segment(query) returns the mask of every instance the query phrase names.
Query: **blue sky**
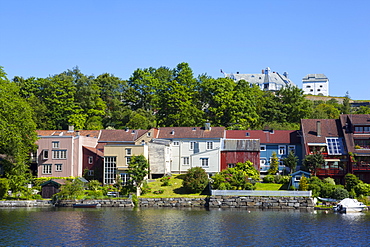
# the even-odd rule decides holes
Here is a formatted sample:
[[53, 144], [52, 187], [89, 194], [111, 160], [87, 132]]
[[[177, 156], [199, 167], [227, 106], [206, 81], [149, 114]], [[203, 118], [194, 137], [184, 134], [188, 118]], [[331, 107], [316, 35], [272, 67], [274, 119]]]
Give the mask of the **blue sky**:
[[369, 99], [370, 83], [368, 74], [370, 70], [370, 1], [364, 0], [345, 1], [341, 0], [315, 0], [217, 1], [205, 0], [169, 1], [165, 0], [151, 1], [121, 1], [65, 0], [61, 1], [19, 0], [10, 1], [0, 0], [0, 21], [1, 25], [0, 40], [0, 63], [11, 80], [14, 76], [31, 77], [45, 77], [59, 73], [78, 66], [84, 74], [97, 76], [106, 72], [127, 80], [135, 69], [165, 66], [173, 69], [178, 63], [187, 62], [193, 70], [195, 76], [205, 73], [215, 78], [222, 76], [220, 69], [227, 73], [260, 73], [263, 68], [268, 67], [279, 73], [288, 72], [291, 80], [301, 88], [303, 76], [308, 74], [323, 73], [330, 79], [330, 96], [344, 96], [347, 91], [352, 99]]

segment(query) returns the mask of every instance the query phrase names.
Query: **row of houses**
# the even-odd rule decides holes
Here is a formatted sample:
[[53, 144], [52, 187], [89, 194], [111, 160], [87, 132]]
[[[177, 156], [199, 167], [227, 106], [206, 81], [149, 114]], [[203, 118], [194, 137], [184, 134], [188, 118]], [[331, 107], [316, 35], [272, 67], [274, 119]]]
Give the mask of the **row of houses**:
[[342, 183], [344, 175], [348, 173], [353, 173], [366, 182], [370, 182], [370, 115], [341, 115], [339, 119], [302, 119], [300, 130], [227, 130], [223, 127], [211, 127], [209, 123], [202, 127], [163, 127], [146, 130], [83, 130], [77, 131], [71, 130], [38, 130], [38, 149], [34, 156], [33, 168], [38, 177], [56, 177], [83, 176], [89, 179], [96, 179], [106, 184], [116, 183], [118, 176], [125, 182], [129, 179], [127, 172], [131, 157], [135, 155], [144, 155], [150, 163], [150, 178], [158, 178], [168, 174], [184, 173], [191, 167], [199, 166], [205, 169], [208, 174], [212, 175], [239, 162], [251, 161], [262, 174], [266, 174], [270, 166], [270, 158], [275, 152], [280, 162], [279, 169], [281, 173], [285, 168], [282, 160], [292, 151], [299, 159], [299, 164], [306, 155], [319, 151], [323, 154], [326, 162], [317, 172], [318, 177], [332, 177]]

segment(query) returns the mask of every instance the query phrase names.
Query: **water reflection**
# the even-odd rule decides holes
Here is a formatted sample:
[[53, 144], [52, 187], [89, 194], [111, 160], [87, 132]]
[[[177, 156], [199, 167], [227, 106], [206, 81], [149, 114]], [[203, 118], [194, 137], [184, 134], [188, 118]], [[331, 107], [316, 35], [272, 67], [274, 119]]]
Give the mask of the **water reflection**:
[[346, 245], [367, 246], [370, 240], [368, 234], [370, 227], [370, 212], [353, 214], [335, 214], [331, 212], [319, 211], [301, 211], [243, 210], [237, 209], [229, 210], [210, 209], [212, 210], [198, 209], [146, 208], [138, 210], [115, 208], [87, 209], [55, 208], [51, 209], [0, 209], [0, 241], [2, 246], [123, 246], [241, 246], [321, 246]]

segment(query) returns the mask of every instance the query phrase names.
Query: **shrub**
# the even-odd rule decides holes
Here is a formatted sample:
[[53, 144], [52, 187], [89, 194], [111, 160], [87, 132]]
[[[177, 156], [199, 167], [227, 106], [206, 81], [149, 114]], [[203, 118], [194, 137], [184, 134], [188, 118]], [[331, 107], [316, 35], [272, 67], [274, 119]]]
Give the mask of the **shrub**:
[[146, 181], [144, 181], [141, 189], [141, 194], [146, 194], [151, 192], [151, 189]]
[[290, 182], [290, 178], [292, 177], [288, 176], [276, 175], [274, 177], [274, 182], [278, 184], [286, 184]]
[[336, 199], [341, 200], [345, 198], [348, 198], [349, 196], [349, 195], [348, 191], [341, 186], [336, 186], [333, 191], [332, 194], [332, 198]]
[[8, 195], [9, 187], [9, 183], [7, 179], [5, 178], [1, 178], [0, 181], [0, 197], [1, 199], [7, 196]]
[[299, 190], [302, 191], [307, 191], [308, 189], [308, 179], [304, 176], [302, 176], [300, 181], [299, 184]]
[[370, 184], [362, 183], [357, 184], [354, 188], [354, 190], [357, 196], [363, 195], [364, 196], [370, 195]]
[[263, 178], [263, 182], [267, 183], [271, 183], [274, 182], [274, 175], [267, 175]]
[[199, 193], [203, 191], [206, 186], [207, 186], [209, 181], [208, 176], [204, 169], [200, 167], [193, 167], [188, 170], [184, 177], [182, 185], [183, 185], [184, 189], [185, 189], [191, 193]]
[[160, 181], [162, 182], [162, 186], [171, 186], [170, 179], [172, 178], [169, 176], [165, 176], [161, 178]]
[[324, 177], [323, 182], [326, 183], [330, 184], [335, 185], [335, 180], [333, 178], [329, 177], [326, 178], [325, 179]]

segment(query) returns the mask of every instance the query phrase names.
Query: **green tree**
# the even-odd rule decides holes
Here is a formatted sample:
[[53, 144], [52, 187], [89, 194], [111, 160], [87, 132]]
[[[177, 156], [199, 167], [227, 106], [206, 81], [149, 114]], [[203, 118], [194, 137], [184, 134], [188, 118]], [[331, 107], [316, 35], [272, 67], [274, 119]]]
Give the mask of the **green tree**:
[[128, 167], [128, 173], [130, 177], [129, 184], [136, 186], [137, 190], [138, 194], [144, 180], [147, 176], [149, 173], [148, 168], [149, 170], [149, 165], [147, 160], [146, 159], [143, 155], [139, 155], [137, 156], [132, 156], [130, 163]]
[[208, 184], [209, 181], [208, 176], [204, 169], [200, 167], [195, 167], [188, 169], [187, 173], [184, 175], [182, 185], [184, 189], [191, 193], [201, 193], [205, 188]]
[[66, 184], [61, 186], [61, 191], [54, 195], [59, 199], [75, 199], [83, 195], [84, 189], [84, 185], [82, 181], [79, 179], [77, 178], [72, 181], [73, 182], [67, 181]]
[[364, 196], [369, 196], [370, 194], [370, 184], [364, 183], [359, 183], [353, 188], [357, 196], [363, 195]]
[[295, 171], [298, 161], [298, 157], [296, 156], [295, 155], [293, 151], [290, 151], [287, 157], [282, 159], [283, 162], [285, 166], [289, 168], [289, 174], [293, 173]]
[[349, 192], [352, 191], [357, 184], [362, 183], [362, 182], [358, 177], [353, 174], [347, 173], [349, 174], [346, 174], [344, 178], [345, 178], [345, 187]]
[[360, 106], [355, 112], [355, 114], [370, 114], [370, 107], [368, 106]]
[[19, 88], [17, 84], [8, 80], [5, 73], [0, 66], [0, 151], [2, 155], [1, 163], [4, 168], [5, 177], [8, 178], [10, 188], [14, 194], [18, 192], [24, 193], [28, 192], [25, 185], [29, 182], [30, 177], [28, 159], [30, 153], [36, 149], [35, 143], [37, 139], [36, 131], [36, 125], [33, 119], [33, 113], [32, 109], [26, 101], [21, 97]]
[[317, 169], [321, 168], [321, 167], [325, 162], [325, 161], [321, 153], [319, 152], [315, 152], [314, 154], [310, 155], [306, 155], [303, 161], [304, 166], [311, 172], [313, 172], [316, 177], [316, 173]]
[[351, 113], [351, 109], [350, 100], [349, 92], [347, 91], [341, 107], [341, 114], [349, 114]]
[[270, 160], [270, 167], [268, 171], [268, 174], [275, 175], [277, 173], [278, 173], [279, 160], [277, 156], [276, 152], [273, 152]]
[[304, 176], [302, 176], [299, 183], [299, 188], [297, 188], [301, 191], [307, 191], [308, 189], [308, 179]]

